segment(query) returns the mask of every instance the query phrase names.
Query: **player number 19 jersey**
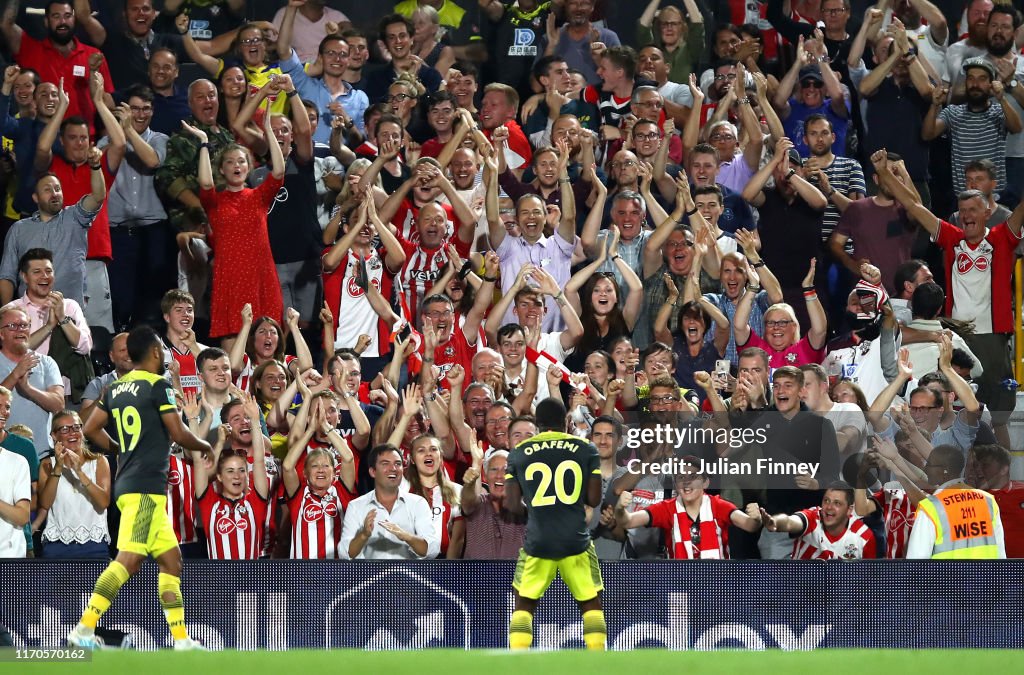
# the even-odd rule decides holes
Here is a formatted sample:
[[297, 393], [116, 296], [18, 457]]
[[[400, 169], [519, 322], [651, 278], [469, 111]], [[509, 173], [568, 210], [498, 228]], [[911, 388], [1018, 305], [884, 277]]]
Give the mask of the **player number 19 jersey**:
[[520, 485], [528, 511], [528, 520], [524, 548], [527, 554], [535, 557], [558, 559], [579, 554], [586, 550], [590, 542], [585, 509], [588, 483], [593, 475], [600, 479], [599, 459], [596, 448], [587, 441], [565, 433], [549, 431], [537, 435], [519, 444], [509, 455], [506, 480], [514, 480]]

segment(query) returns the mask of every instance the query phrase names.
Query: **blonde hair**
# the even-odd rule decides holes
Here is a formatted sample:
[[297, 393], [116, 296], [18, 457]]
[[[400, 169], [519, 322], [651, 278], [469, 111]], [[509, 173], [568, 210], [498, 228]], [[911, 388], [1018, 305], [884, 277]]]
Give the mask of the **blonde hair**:
[[[776, 311], [786, 314], [789, 319], [793, 321], [796, 327], [795, 337], [798, 342], [801, 338], [799, 321], [792, 306], [784, 302], [776, 303], [768, 307], [764, 312], [764, 321], [767, 322], [767, 317], [771, 312]], [[767, 333], [766, 327], [763, 327], [764, 332]]]
[[401, 72], [389, 86], [400, 85], [406, 88], [414, 94], [416, 98], [422, 97], [426, 93], [426, 89], [414, 73], [408, 72]]
[[20, 436], [29, 440], [34, 440], [34, 435], [31, 429], [27, 425], [18, 423], [7, 427], [7, 432]]
[[[81, 418], [76, 411], [69, 409], [64, 409], [52, 417], [51, 426], [51, 436], [56, 433], [57, 428], [62, 425], [59, 420], [71, 417], [77, 424], [82, 424]], [[87, 440], [83, 432], [81, 445], [84, 461], [92, 461], [99, 458], [101, 454], [94, 452], [90, 448]], [[13, 433], [13, 426], [10, 431]]]

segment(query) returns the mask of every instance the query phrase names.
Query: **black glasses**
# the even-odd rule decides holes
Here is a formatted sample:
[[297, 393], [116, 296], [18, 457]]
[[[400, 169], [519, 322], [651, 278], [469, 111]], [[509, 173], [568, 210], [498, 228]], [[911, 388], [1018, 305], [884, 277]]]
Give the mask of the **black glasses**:
[[823, 82], [816, 80], [812, 80], [808, 79], [808, 80], [801, 81], [801, 87], [805, 88], [812, 87], [818, 89], [822, 88], [824, 86]]
[[68, 433], [72, 431], [79, 432], [82, 430], [83, 426], [81, 423], [74, 424], [57, 426], [53, 431], [64, 434]]
[[404, 93], [400, 93], [395, 95], [390, 95], [385, 98], [385, 102], [391, 103], [394, 102], [401, 103], [407, 100], [412, 99], [416, 99], [416, 96]]
[[0, 327], [10, 330], [15, 331], [24, 331], [30, 329], [30, 324], [26, 322], [17, 323], [13, 323], [4, 324]]
[[784, 328], [791, 324], [796, 323], [792, 320], [789, 319], [785, 320], [772, 321], [766, 320], [765, 323], [765, 328]]

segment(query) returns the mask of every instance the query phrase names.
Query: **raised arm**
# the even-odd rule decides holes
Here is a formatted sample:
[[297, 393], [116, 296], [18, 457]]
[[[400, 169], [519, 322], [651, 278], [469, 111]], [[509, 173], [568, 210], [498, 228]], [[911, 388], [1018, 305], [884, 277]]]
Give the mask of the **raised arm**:
[[688, 157], [690, 152], [700, 141], [701, 123], [700, 124], [704, 94], [697, 82], [697, 77], [695, 73], [690, 73], [688, 87], [692, 97], [693, 103], [683, 128], [682, 141], [684, 157]]
[[253, 315], [251, 303], [245, 303], [241, 310], [241, 326], [238, 334], [232, 346], [229, 357], [231, 370], [233, 377], [237, 377], [243, 369], [245, 353], [249, 335], [252, 325]]
[[579, 291], [586, 283], [604, 264], [608, 257], [608, 253], [612, 240], [618, 238], [618, 231], [615, 227], [601, 245], [594, 260], [574, 274], [567, 283], [564, 289], [565, 294], [573, 308], [578, 314], [582, 314], [582, 306]]
[[[759, 167], [763, 146], [763, 136], [759, 120], [752, 106], [749, 95], [744, 95], [739, 101], [739, 120], [741, 130], [745, 132], [747, 137], [747, 143], [743, 150], [743, 159], [751, 171], [756, 171]], [[742, 87], [746, 77], [746, 70], [741, 62], [736, 68], [737, 78], [735, 86]]]
[[[847, 65], [849, 69], [857, 68], [868, 44], [873, 44], [878, 37], [878, 31], [883, 21], [884, 11], [878, 8], [869, 8], [865, 14], [859, 30], [851, 43], [847, 61]], [[864, 94], [863, 80], [860, 90]]]
[[182, 128], [197, 138], [200, 143], [198, 158], [198, 163], [197, 180], [201, 189], [213, 189], [215, 186], [212, 169], [210, 155], [210, 148], [206, 132], [196, 127], [191, 126], [187, 122], [181, 121]]
[[105, 151], [108, 170], [113, 173], [117, 171], [125, 154], [126, 148], [126, 137], [121, 125], [111, 110], [104, 101], [104, 79], [102, 74], [98, 71], [91, 74], [89, 84], [90, 94], [98, 115], [107, 133], [110, 142]]
[[8, 46], [9, 50], [12, 55], [17, 56], [20, 51], [21, 42], [23, 33], [22, 28], [15, 23], [19, 9], [19, 2], [16, 0], [12, 0], [6, 4], [2, 17], [0, 17], [0, 33], [2, 33]]
[[217, 58], [208, 54], [197, 45], [188, 28], [190, 19], [186, 14], [182, 13], [176, 17], [175, 22], [182, 40], [182, 44], [190, 60], [201, 67], [214, 78], [219, 74], [221, 67], [221, 61]]
[[810, 55], [804, 47], [804, 39], [802, 35], [799, 39], [796, 51], [796, 58], [790, 68], [784, 76], [776, 90], [772, 103], [780, 118], [784, 120], [789, 117], [790, 111], [789, 99], [797, 83], [800, 70], [809, 63]]
[[601, 254], [602, 247], [598, 241], [598, 233], [604, 217], [604, 213], [608, 190], [606, 186], [596, 177], [596, 171], [593, 164], [586, 168], [591, 181], [592, 190], [596, 192], [596, 196], [585, 221], [581, 235], [581, 242], [583, 249], [587, 256], [592, 258]]
[[673, 337], [668, 324], [673, 309], [677, 307], [679, 302], [679, 291], [670, 275], [666, 273], [662, 275], [662, 280], [667, 290], [665, 299], [656, 316], [653, 328], [654, 339], [668, 345], [673, 345]]
[[872, 154], [871, 160], [880, 184], [906, 209], [908, 216], [922, 226], [933, 238], [938, 236], [939, 228], [939, 219], [921, 203], [915, 192], [908, 188], [906, 184], [895, 175], [887, 159], [887, 151], [883, 148]]
[[623, 317], [629, 330], [632, 331], [638, 319], [643, 303], [643, 284], [639, 277], [634, 270], [622, 257], [618, 255], [619, 233], [618, 226], [612, 225], [613, 233], [612, 242], [609, 248], [609, 254], [618, 270], [621, 274], [629, 292], [622, 309]]
[[945, 133], [947, 129], [947, 123], [938, 117], [944, 105], [949, 92], [947, 87], [941, 86], [937, 86], [933, 88], [931, 105], [926, 114], [922, 127], [922, 139], [926, 141], [931, 141]]
[[884, 415], [888, 410], [896, 396], [903, 390], [906, 385], [913, 377], [913, 366], [909, 359], [909, 352], [906, 348], [902, 348], [899, 353], [898, 368], [897, 376], [881, 391], [870, 405], [867, 417], [875, 431], [880, 433], [890, 426], [884, 419]]
[[102, 167], [102, 161], [103, 153], [93, 145], [89, 150], [87, 161], [90, 171], [90, 193], [84, 197], [82, 204], [86, 210], [94, 212], [99, 211], [102, 206], [106, 196], [106, 186], [105, 179]]
[[69, 99], [64, 87], [64, 79], [60, 78], [57, 89], [58, 93], [58, 104], [55, 113], [45, 125], [37, 141], [34, 159], [34, 170], [39, 174], [49, 170], [52, 160], [52, 147], [57, 138], [60, 128], [69, 106]]
[[750, 290], [745, 289], [737, 304], [732, 326], [736, 345], [738, 350], [742, 346], [747, 344], [751, 333], [751, 327], [749, 323], [752, 309], [752, 305], [756, 294]]
[[802, 285], [803, 289], [813, 289], [804, 291], [807, 310], [810, 320], [810, 326], [807, 336], [809, 344], [815, 349], [824, 349], [827, 336], [827, 316], [817, 293], [813, 292], [816, 266], [816, 258], [811, 258], [809, 270], [803, 280]]
[[762, 206], [765, 199], [763, 192], [764, 188], [776, 167], [782, 165], [785, 170], [789, 165], [788, 151], [794, 146], [788, 138], [783, 137], [776, 143], [775, 152], [771, 160], [758, 170], [745, 186], [742, 193], [742, 198], [757, 208]]

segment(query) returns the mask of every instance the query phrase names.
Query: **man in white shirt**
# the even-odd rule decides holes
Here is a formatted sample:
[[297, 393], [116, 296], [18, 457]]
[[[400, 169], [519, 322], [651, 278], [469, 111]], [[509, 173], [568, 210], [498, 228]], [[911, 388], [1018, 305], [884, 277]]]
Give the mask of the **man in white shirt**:
[[810, 410], [829, 419], [836, 432], [838, 446], [842, 459], [866, 450], [867, 434], [867, 422], [863, 411], [854, 403], [833, 402], [829, 395], [829, 380], [825, 370], [820, 364], [805, 364], [799, 367], [804, 374], [804, 384], [800, 391], [800, 397]]
[[27, 547], [24, 526], [28, 523], [30, 516], [31, 494], [29, 465], [25, 458], [10, 450], [0, 447], [0, 558], [25, 558]]
[[372, 449], [367, 457], [369, 472], [374, 481], [374, 490], [350, 502], [344, 520], [339, 550], [344, 557], [351, 559], [428, 559], [437, 557], [440, 550], [440, 539], [433, 526], [431, 509], [426, 500], [417, 495], [400, 491], [403, 478], [403, 462], [401, 452], [393, 446], [383, 445]]

